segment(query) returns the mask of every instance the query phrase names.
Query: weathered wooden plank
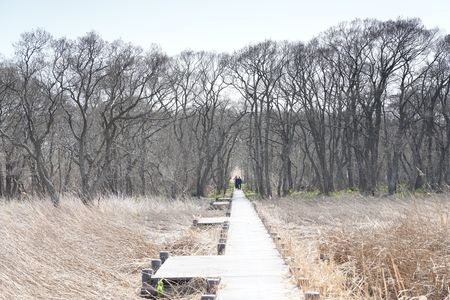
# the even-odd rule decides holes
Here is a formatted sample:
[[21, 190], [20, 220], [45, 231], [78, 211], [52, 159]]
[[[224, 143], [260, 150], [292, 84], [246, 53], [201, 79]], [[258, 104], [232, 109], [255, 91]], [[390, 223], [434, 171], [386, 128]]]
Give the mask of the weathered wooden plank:
[[217, 206], [229, 206], [230, 204], [230, 202], [226, 201], [215, 201], [210, 203], [212, 204], [210, 205]]
[[215, 199], [217, 200], [215, 201], [225, 201], [229, 202], [232, 201], [232, 198], [226, 197], [220, 197]]
[[[270, 276], [279, 275], [283, 275], [278, 269], [280, 260], [278, 256], [267, 257], [262, 264], [259, 258], [225, 255], [221, 256], [170, 256], [152, 277], [154, 279], [176, 279], [201, 278], [232, 276], [238, 275], [243, 276], [257, 276], [262, 273], [266, 273]], [[254, 265], [254, 268], [248, 268], [248, 265]]]
[[194, 226], [210, 225], [214, 225], [218, 224], [218, 225], [222, 224], [227, 221], [229, 221], [229, 217], [207, 217], [203, 218], [199, 218], [193, 221]]

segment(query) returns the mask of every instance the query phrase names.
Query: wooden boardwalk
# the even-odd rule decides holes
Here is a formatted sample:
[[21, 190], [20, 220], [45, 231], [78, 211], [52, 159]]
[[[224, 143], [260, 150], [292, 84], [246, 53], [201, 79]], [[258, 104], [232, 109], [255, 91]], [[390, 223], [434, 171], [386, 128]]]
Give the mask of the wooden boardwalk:
[[259, 300], [270, 299], [285, 300], [304, 299], [297, 287], [291, 282], [289, 270], [276, 248], [271, 238], [251, 203], [240, 190], [236, 190], [233, 195], [227, 240], [224, 255], [212, 256], [181, 256], [169, 257], [152, 277], [152, 282], [157, 282], [161, 279], [172, 280], [181, 280], [193, 278], [220, 278], [220, 284], [217, 294], [216, 300], [241, 300], [255, 299]]
[[289, 279], [290, 274], [287, 266], [277, 250], [271, 238], [251, 203], [244, 195], [242, 191], [236, 190], [233, 195], [229, 231], [226, 245], [225, 256], [233, 260], [235, 264], [241, 266], [233, 272], [229, 274], [223, 274], [221, 277], [221, 283], [217, 295], [217, 300], [261, 299], [277, 299], [281, 300], [300, 299], [300, 293], [298, 289]]

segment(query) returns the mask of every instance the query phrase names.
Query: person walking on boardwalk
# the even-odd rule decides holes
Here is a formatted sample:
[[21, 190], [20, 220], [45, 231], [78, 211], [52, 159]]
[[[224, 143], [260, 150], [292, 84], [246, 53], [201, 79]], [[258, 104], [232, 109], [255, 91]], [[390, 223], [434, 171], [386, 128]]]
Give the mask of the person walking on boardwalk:
[[239, 189], [238, 186], [238, 178], [239, 177], [235, 176], [234, 181], [235, 189]]
[[241, 189], [242, 179], [239, 177], [237, 177], [236, 182], [236, 188], [240, 190]]

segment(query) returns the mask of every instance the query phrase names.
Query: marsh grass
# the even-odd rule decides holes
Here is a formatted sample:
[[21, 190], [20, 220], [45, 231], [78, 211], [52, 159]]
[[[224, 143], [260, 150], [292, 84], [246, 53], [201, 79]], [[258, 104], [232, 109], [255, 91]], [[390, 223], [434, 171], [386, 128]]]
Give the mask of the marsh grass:
[[[206, 209], [208, 203], [197, 200], [168, 200], [156, 198], [138, 199], [105, 198], [95, 202], [89, 207], [82, 205], [79, 199], [68, 197], [62, 199], [60, 208], [56, 208], [48, 201], [0, 201], [0, 299], [139, 299], [138, 292], [141, 285], [140, 269], [149, 267], [149, 259], [158, 257], [160, 250], [180, 251], [185, 254], [208, 253], [208, 249], [214, 242], [215, 234], [209, 231], [199, 232], [191, 229], [193, 215], [201, 215]], [[181, 288], [173, 299], [191, 299], [197, 296], [185, 294]], [[192, 245], [187, 245], [179, 242], [188, 239]]]
[[257, 202], [259, 211], [279, 233], [284, 244], [282, 250], [300, 286], [306, 290], [318, 290], [326, 299], [417, 299], [421, 296], [436, 300], [449, 299], [450, 259], [450, 198], [444, 194], [427, 196], [393, 198], [381, 197], [365, 197], [353, 194], [303, 199], [295, 197]]

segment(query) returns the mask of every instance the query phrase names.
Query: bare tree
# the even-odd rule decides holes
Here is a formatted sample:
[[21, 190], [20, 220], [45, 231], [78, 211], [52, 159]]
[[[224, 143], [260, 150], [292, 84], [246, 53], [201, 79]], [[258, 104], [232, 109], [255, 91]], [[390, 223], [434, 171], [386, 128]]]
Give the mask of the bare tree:
[[22, 39], [16, 44], [16, 59], [15, 66], [17, 69], [15, 82], [13, 86], [10, 86], [20, 104], [20, 111], [17, 111], [18, 119], [22, 118], [26, 128], [27, 135], [25, 140], [21, 140], [2, 132], [14, 145], [24, 149], [35, 162], [40, 181], [48, 192], [54, 205], [59, 205], [59, 196], [52, 181], [48, 167], [48, 162], [45, 155], [44, 150], [45, 145], [54, 125], [57, 112], [62, 95], [62, 90], [59, 86], [57, 80], [62, 74], [54, 68], [55, 57], [49, 48], [52, 40], [51, 36], [45, 31], [37, 30], [37, 31], [26, 33], [22, 35]]

